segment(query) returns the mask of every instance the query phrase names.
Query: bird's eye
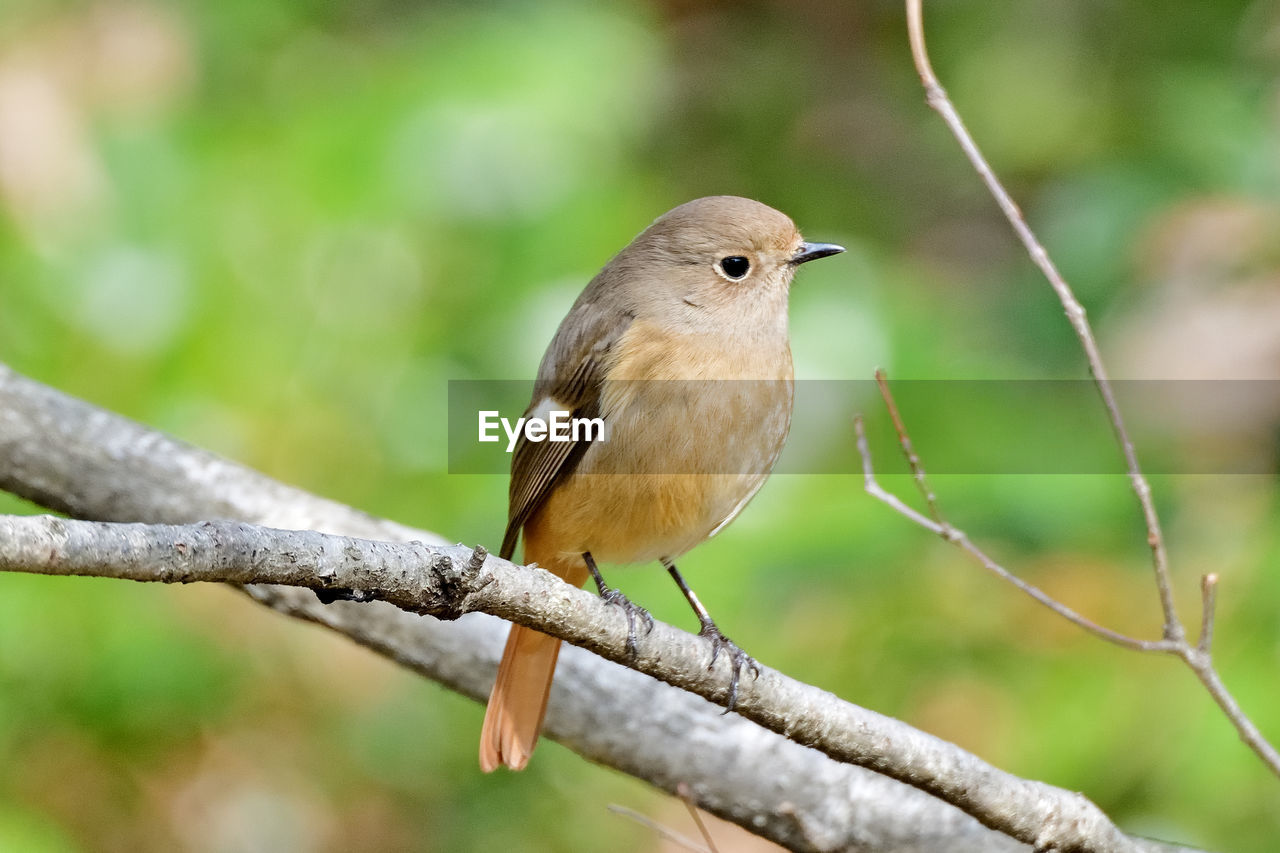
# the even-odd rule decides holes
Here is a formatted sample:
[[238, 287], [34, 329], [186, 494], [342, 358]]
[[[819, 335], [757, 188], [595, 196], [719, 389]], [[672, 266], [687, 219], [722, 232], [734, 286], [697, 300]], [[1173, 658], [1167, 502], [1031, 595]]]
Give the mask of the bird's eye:
[[746, 276], [750, 269], [750, 262], [746, 257], [740, 256], [730, 256], [722, 259], [719, 264], [721, 270], [728, 279], [736, 281], [740, 280]]

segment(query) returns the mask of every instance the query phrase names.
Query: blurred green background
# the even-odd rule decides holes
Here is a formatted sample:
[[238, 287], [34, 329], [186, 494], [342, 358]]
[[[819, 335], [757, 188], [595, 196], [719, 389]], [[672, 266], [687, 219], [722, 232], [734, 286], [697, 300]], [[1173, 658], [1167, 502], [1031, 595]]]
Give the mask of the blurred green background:
[[[656, 215], [689, 198], [721, 192], [754, 196], [788, 212], [811, 239], [843, 242], [849, 254], [805, 269], [792, 295], [796, 372], [803, 378], [867, 378], [877, 365], [899, 378], [1079, 378], [1086, 373], [1063, 314], [921, 95], [896, 1], [456, 3], [229, 0], [222, 3], [5, 0], [0, 7], [0, 359], [32, 377], [327, 496], [468, 543], [498, 544], [505, 516], [505, 477], [445, 474], [446, 381], [529, 378], [557, 322], [591, 274]], [[654, 835], [605, 811], [618, 802], [692, 833], [682, 806], [547, 743], [525, 774], [480, 775], [474, 758], [482, 709], [331, 636], [270, 614], [228, 590], [0, 576], [0, 850], [656, 850]], [[925, 4], [935, 65], [972, 128], [1089, 309], [1117, 377], [1280, 377], [1280, 3], [990, 0]], [[1009, 771], [1086, 792], [1128, 830], [1233, 851], [1272, 851], [1280, 834], [1280, 785], [1242, 745], [1190, 673], [1172, 661], [1115, 649], [1063, 623], [864, 495], [855, 476], [776, 476], [729, 530], [681, 564], [725, 630], [763, 662], [961, 744]], [[1139, 516], [1122, 477], [944, 476], [935, 483], [949, 517], [1018, 572], [1104, 625], [1155, 637], [1160, 623]], [[1280, 737], [1280, 540], [1274, 476], [1157, 478], [1183, 613], [1194, 623], [1200, 573], [1221, 573], [1217, 660], [1227, 682], [1273, 742]], [[1274, 457], [1280, 400], [1263, 393], [1255, 411], [1205, 430], [1206, 411], [1171, 412], [1170, 423], [1192, 457], [1225, 442], [1256, 442]], [[693, 627], [678, 593], [654, 566], [610, 576], [660, 618]], [[988, 424], [967, 416], [970, 442], [1010, 441], [1053, 423]], [[839, 418], [825, 436], [831, 454], [850, 452], [849, 424]], [[755, 849], [734, 830], [717, 828], [722, 849]], [[935, 428], [949, 412], [920, 407], [907, 416]], [[37, 511], [0, 495], [0, 512]]]

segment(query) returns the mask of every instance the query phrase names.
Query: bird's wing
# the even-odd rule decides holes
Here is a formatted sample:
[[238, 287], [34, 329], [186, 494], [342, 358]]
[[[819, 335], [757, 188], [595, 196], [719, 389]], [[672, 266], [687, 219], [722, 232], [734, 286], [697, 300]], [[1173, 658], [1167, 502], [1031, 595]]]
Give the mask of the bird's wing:
[[[620, 306], [606, 307], [594, 298], [601, 289], [596, 281], [583, 294], [562, 323], [541, 364], [531, 404], [525, 414], [546, 417], [550, 410], [568, 411], [573, 418], [601, 418], [600, 402], [602, 382], [615, 357], [614, 346], [631, 324], [634, 315]], [[548, 497], [556, 483], [574, 469], [589, 446], [589, 441], [528, 441], [522, 431], [513, 452], [509, 499], [509, 519], [500, 554], [505, 559], [511, 558], [523, 525]]]

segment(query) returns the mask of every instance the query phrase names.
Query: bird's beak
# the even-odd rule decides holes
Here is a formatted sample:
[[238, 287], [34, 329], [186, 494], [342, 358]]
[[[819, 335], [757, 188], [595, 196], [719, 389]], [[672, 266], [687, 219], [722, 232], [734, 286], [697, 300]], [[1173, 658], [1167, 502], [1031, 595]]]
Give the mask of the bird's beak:
[[847, 250], [843, 247], [835, 244], [825, 243], [817, 243], [803, 242], [790, 260], [791, 265], [799, 265], [817, 259], [841, 253]]

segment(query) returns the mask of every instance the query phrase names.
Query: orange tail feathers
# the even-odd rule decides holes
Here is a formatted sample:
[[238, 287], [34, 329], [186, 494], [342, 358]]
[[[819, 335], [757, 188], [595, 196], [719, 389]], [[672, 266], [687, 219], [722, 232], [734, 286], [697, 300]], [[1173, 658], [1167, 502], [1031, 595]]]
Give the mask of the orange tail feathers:
[[[561, 643], [558, 639], [519, 625], [512, 625], [499, 667], [496, 680], [489, 699], [482, 728], [479, 756], [481, 769], [487, 773], [503, 765], [517, 771], [525, 767], [536, 745], [543, 722]], [[567, 561], [551, 560], [543, 567], [577, 586], [585, 582], [587, 575], [585, 563], [579, 558]], [[539, 562], [531, 553], [526, 542], [525, 562]]]

